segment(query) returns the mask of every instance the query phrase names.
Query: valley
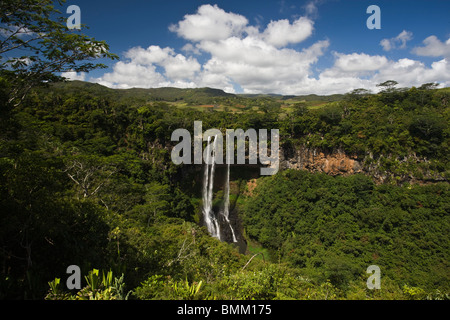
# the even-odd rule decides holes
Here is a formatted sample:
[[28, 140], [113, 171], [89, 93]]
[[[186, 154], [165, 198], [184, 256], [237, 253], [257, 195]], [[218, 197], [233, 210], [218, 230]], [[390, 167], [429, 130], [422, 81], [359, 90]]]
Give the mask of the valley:
[[[2, 281], [2, 297], [26, 297], [54, 299], [82, 298], [89, 286], [76, 293], [69, 292], [51, 280], [64, 277], [67, 266], [75, 264], [94, 280], [92, 268], [111, 272], [125, 283], [115, 297], [138, 299], [438, 299], [448, 297], [449, 265], [449, 133], [448, 90], [416, 88], [366, 95], [355, 94], [324, 96], [231, 95], [214, 89], [111, 89], [90, 83], [71, 81], [34, 89], [19, 107], [2, 116], [1, 137], [1, 226], [2, 263], [7, 276]], [[279, 170], [275, 175], [261, 176], [262, 163], [249, 164], [247, 148], [245, 164], [175, 164], [170, 157], [176, 142], [171, 140], [172, 131], [181, 128], [194, 133], [194, 121], [202, 120], [204, 128], [216, 128], [224, 134], [227, 129], [278, 129], [280, 133]], [[382, 289], [372, 291], [366, 287], [366, 268], [371, 265], [379, 266], [382, 273]], [[203, 151], [214, 142], [203, 140]]]

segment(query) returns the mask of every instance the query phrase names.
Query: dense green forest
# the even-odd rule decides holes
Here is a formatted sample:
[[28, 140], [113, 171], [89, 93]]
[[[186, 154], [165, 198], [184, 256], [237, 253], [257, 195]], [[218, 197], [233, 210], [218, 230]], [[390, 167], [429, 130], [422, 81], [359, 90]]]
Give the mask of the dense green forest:
[[[449, 126], [448, 89], [437, 89], [429, 85], [407, 89], [392, 89], [373, 94], [356, 90], [346, 95], [328, 97], [300, 97], [231, 95], [215, 89], [144, 89], [114, 90], [95, 84], [74, 81], [57, 83], [32, 90], [18, 107], [2, 109], [0, 156], [0, 254], [2, 265], [0, 292], [1, 298], [68, 299], [435, 299], [448, 298], [450, 284], [449, 251]], [[203, 120], [203, 129], [210, 128], [279, 128], [281, 148], [288, 150], [304, 145], [325, 150], [341, 149], [362, 159], [391, 177], [380, 185], [369, 173], [337, 177], [297, 170], [282, 170], [276, 175], [254, 179], [256, 187], [249, 190], [249, 178], [232, 168], [232, 195], [248, 246], [244, 255], [234, 245], [214, 239], [200, 223], [201, 201], [198, 178], [202, 173], [185, 165], [175, 166], [170, 159], [171, 133], [178, 128], [185, 128], [192, 132], [194, 120]], [[68, 291], [65, 285], [68, 265], [80, 265], [83, 275], [83, 289]], [[378, 265], [382, 273], [380, 290], [369, 290], [366, 285], [368, 265]], [[2, 100], [8, 97], [8, 80], [2, 80]]]
[[[397, 82], [392, 79], [379, 84], [378, 94], [358, 88], [346, 94], [293, 96], [232, 94], [213, 88], [182, 89], [178, 88], [113, 89], [89, 82], [66, 81], [59, 75], [65, 72], [84, 72], [107, 67], [97, 59], [118, 59], [106, 43], [68, 29], [66, 18], [54, 7], [65, 2], [48, 0], [2, 0], [0, 4], [0, 207], [0, 299], [76, 300], [95, 299], [284, 299], [450, 299], [450, 251], [448, 237], [450, 227], [449, 156], [450, 130], [450, 90], [432, 82], [410, 88], [397, 88]], [[230, 208], [240, 241], [236, 244], [218, 240], [210, 235], [202, 220], [202, 165], [174, 165], [171, 159], [172, 131], [181, 128], [193, 133], [194, 121], [202, 121], [203, 129], [280, 129], [280, 151], [286, 160], [301, 149], [330, 155], [336, 150], [359, 162], [361, 169], [358, 173], [335, 174], [283, 168], [274, 176], [259, 176], [259, 165], [231, 166], [228, 182]], [[369, 289], [367, 268], [376, 265], [381, 272], [379, 288]], [[224, 202], [225, 189], [212, 184], [216, 208]], [[81, 269], [80, 286], [73, 287], [76, 280], [71, 273], [75, 265]]]

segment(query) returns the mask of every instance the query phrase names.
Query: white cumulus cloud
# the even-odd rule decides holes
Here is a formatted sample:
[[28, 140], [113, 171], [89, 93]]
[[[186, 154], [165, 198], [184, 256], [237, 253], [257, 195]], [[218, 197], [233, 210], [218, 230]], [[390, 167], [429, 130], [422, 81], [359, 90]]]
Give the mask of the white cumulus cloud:
[[299, 19], [295, 20], [292, 24], [286, 19], [275, 21], [271, 21], [264, 32], [263, 37], [266, 42], [275, 46], [278, 47], [286, 46], [290, 43], [297, 43], [301, 42], [307, 38], [312, 34], [313, 30], [313, 21], [305, 17], [300, 17]]
[[[153, 87], [173, 86], [178, 87], [194, 87], [192, 80], [201, 67], [195, 58], [185, 56], [181, 54], [176, 54], [172, 48], [162, 48], [158, 46], [151, 46], [146, 49], [139, 47], [134, 47], [125, 53], [125, 57], [129, 59], [128, 61], [119, 61], [113, 68], [113, 72], [104, 74], [101, 78], [94, 79], [94, 81], [107, 86], [119, 88], [142, 87], [146, 88]], [[162, 73], [158, 68], [164, 69]]]
[[413, 48], [413, 52], [418, 55], [422, 56], [441, 57], [445, 57], [450, 58], [450, 38], [444, 43], [439, 40], [436, 36], [433, 35], [426, 38], [422, 43], [426, 46]]
[[335, 67], [345, 72], [359, 73], [360, 72], [364, 73], [365, 72], [378, 70], [387, 64], [388, 61], [386, 57], [377, 55], [378, 56], [371, 56], [367, 54], [363, 53], [359, 54], [355, 53], [349, 54], [345, 54], [335, 53], [337, 58], [335, 62]]
[[404, 49], [406, 46], [407, 41], [411, 40], [413, 36], [412, 32], [407, 31], [403, 30], [400, 34], [395, 37], [388, 39], [382, 39], [380, 43], [380, 44], [383, 48], [383, 50], [388, 51], [399, 48], [400, 49]]
[[395, 61], [379, 55], [371, 56], [364, 53], [355, 53], [349, 54], [335, 53], [336, 60], [333, 66], [320, 74], [313, 90], [318, 90], [323, 92], [328, 87], [334, 92], [345, 93], [357, 88], [364, 88], [377, 92], [376, 84], [389, 80], [394, 80], [398, 82], [400, 87], [405, 87], [418, 86], [425, 83], [432, 82], [439, 82], [444, 86], [450, 85], [450, 63], [445, 59], [432, 63], [430, 68], [420, 61], [404, 58]]
[[86, 74], [83, 72], [78, 73], [74, 71], [70, 70], [72, 71], [69, 71], [61, 73], [61, 76], [65, 78], [70, 81], [77, 80], [81, 81], [85, 81], [86, 77]]
[[[414, 48], [412, 52], [420, 56], [442, 57], [428, 66], [420, 61], [407, 58], [393, 60], [383, 55], [372, 55], [362, 52], [356, 53], [332, 52], [332, 65], [324, 69], [317, 70], [317, 63], [325, 54], [332, 44], [330, 40], [318, 40], [307, 46], [301, 46], [302, 42], [311, 37], [314, 31], [314, 21], [309, 17], [299, 17], [291, 21], [284, 19], [272, 21], [266, 25], [251, 25], [246, 17], [232, 12], [227, 12], [215, 5], [201, 5], [195, 13], [185, 15], [181, 21], [168, 28], [186, 41], [179, 54], [174, 48], [153, 45], [146, 48], [135, 47], [125, 52], [123, 60], [116, 63], [111, 71], [98, 78], [89, 80], [114, 88], [148, 87], [210, 87], [219, 88], [229, 92], [242, 91], [246, 93], [273, 93], [296, 95], [313, 93], [320, 94], [345, 93], [357, 88], [364, 88], [377, 92], [376, 84], [389, 80], [397, 80], [400, 86], [417, 86], [429, 82], [438, 82], [443, 86], [450, 86], [450, 39], [443, 43], [436, 36], [430, 36], [423, 41], [423, 46]], [[395, 37], [381, 40], [381, 44], [386, 51], [405, 48], [407, 42], [412, 39], [412, 33], [405, 30]], [[309, 1], [311, 7], [307, 13], [316, 12], [318, 0]], [[68, 78], [84, 78], [85, 74], [67, 73]]]
[[[127, 51], [124, 55], [127, 60], [118, 62], [112, 71], [92, 81], [116, 88], [176, 86], [181, 87], [200, 87], [205, 86], [221, 88], [229, 92], [234, 92], [236, 83], [246, 92], [261, 92], [265, 91], [282, 92], [293, 92], [310, 73], [310, 68], [330, 45], [327, 40], [317, 42], [308, 48], [296, 50], [285, 47], [289, 44], [300, 43], [311, 35], [313, 30], [313, 21], [305, 17], [300, 17], [291, 23], [287, 20], [271, 21], [261, 33], [258, 27], [250, 25], [246, 17], [237, 14], [227, 12], [215, 5], [201, 5], [195, 14], [185, 15], [183, 19], [176, 24], [169, 26], [169, 30], [189, 41], [182, 49], [185, 54], [177, 53], [173, 48], [153, 46], [147, 48], [135, 47]], [[195, 57], [207, 53], [210, 57], [201, 65]]]
[[171, 31], [188, 40], [196, 41], [209, 40], [219, 40], [228, 38], [228, 37], [241, 34], [244, 30], [248, 23], [248, 19], [241, 15], [232, 13], [227, 13], [216, 5], [212, 6], [208, 4], [200, 6], [196, 14], [185, 15], [183, 20], [169, 27]]

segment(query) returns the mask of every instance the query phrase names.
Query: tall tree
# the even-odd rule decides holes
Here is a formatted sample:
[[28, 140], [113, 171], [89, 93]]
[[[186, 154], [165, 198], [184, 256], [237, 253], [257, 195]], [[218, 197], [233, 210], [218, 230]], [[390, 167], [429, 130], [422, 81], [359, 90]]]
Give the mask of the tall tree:
[[117, 56], [109, 52], [109, 47], [105, 41], [99, 41], [87, 36], [76, 30], [68, 28], [66, 24], [67, 16], [63, 16], [59, 10], [55, 7], [55, 3], [61, 7], [66, 0], [1, 0], [0, 5], [0, 78], [7, 78], [9, 96], [7, 100], [7, 105], [16, 106], [21, 103], [30, 89], [37, 85], [53, 81], [59, 81], [63, 79], [58, 73], [70, 71], [85, 72], [98, 68], [106, 67], [103, 63], [92, 63], [93, 59], [104, 58], [117, 59]]
[[377, 87], [381, 87], [380, 93], [391, 93], [396, 90], [395, 89], [394, 87], [398, 84], [398, 82], [394, 80], [387, 80], [387, 81], [377, 84]]

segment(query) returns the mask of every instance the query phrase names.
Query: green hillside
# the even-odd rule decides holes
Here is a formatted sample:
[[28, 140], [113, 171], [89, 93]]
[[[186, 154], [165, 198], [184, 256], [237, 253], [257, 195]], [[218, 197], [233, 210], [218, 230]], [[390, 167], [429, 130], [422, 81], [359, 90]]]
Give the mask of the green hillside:
[[[319, 108], [293, 103], [288, 110], [277, 97], [236, 97], [245, 105], [238, 110], [183, 108], [172, 107], [175, 99], [205, 101], [235, 98], [219, 90], [201, 89], [110, 89], [92, 83], [68, 82], [34, 90], [20, 106], [2, 115], [0, 152], [0, 231], [2, 270], [0, 295], [5, 298], [70, 298], [63, 286], [48, 285], [55, 277], [65, 279], [67, 266], [77, 264], [86, 275], [93, 269], [110, 270], [123, 284], [115, 295], [135, 299], [211, 298], [226, 299], [374, 299], [446, 298], [449, 291], [449, 201], [448, 176], [449, 119], [447, 90], [419, 90], [413, 87], [407, 91], [341, 99]], [[213, 239], [201, 224], [201, 178], [187, 166], [175, 166], [170, 159], [171, 134], [175, 128], [185, 128], [192, 132], [195, 120], [203, 120], [203, 128], [280, 128], [280, 144], [286, 150], [305, 145], [323, 150], [341, 149], [362, 159], [372, 153], [373, 163], [367, 163], [388, 177], [383, 184], [375, 183], [370, 174], [345, 177], [334, 177], [300, 171], [281, 171], [273, 177], [260, 177], [255, 180], [256, 188], [250, 193], [244, 171], [232, 171], [232, 197], [249, 246], [245, 255], [233, 245]], [[382, 269], [382, 290], [370, 291], [366, 286], [366, 268], [374, 263]], [[90, 293], [87, 286], [77, 294], [80, 298]], [[248, 263], [256, 252], [257, 257]]]

